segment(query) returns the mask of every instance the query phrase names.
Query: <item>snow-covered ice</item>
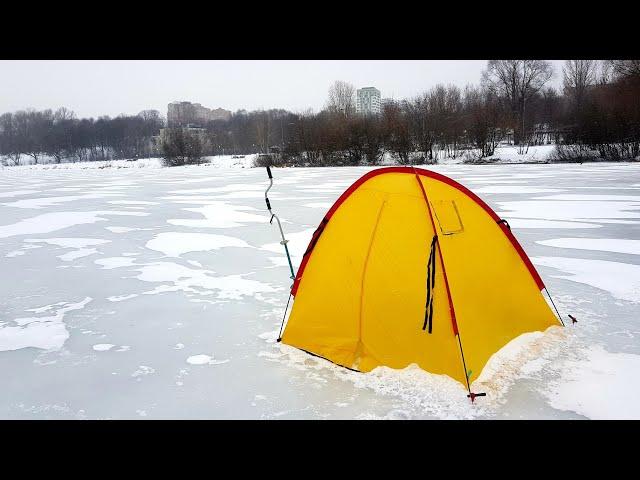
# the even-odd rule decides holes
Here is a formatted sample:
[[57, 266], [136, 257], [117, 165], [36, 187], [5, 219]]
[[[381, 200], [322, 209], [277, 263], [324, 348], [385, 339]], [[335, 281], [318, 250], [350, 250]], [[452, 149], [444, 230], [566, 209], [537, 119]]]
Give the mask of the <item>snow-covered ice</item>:
[[222, 360], [216, 360], [211, 356], [204, 354], [200, 354], [198, 355], [194, 355], [187, 358], [186, 362], [192, 365], [217, 365], [227, 363], [230, 361], [228, 359]]
[[631, 302], [640, 303], [640, 265], [609, 261], [579, 258], [551, 257], [531, 257], [532, 262], [536, 265], [549, 267], [564, 274], [551, 273], [552, 276], [589, 285], [608, 292], [614, 297]]
[[[0, 374], [4, 380], [0, 406], [0, 418], [311, 418], [401, 419], [414, 418], [640, 418], [630, 379], [640, 366], [640, 328], [637, 324], [640, 300], [640, 164], [441, 165], [428, 167], [462, 182], [489, 203], [509, 224], [538, 269], [565, 320], [569, 312], [578, 318], [578, 324], [522, 335], [497, 352], [474, 383], [474, 389], [488, 394], [471, 405], [462, 385], [445, 376], [434, 375], [412, 366], [399, 371], [382, 367], [367, 374], [351, 372], [276, 341], [291, 279], [276, 223], [270, 224], [262, 195], [269, 181], [264, 169], [248, 168], [253, 157], [227, 158], [200, 166], [159, 169], [158, 160], [110, 162], [110, 168], [82, 164], [31, 166], [0, 169]], [[274, 169], [274, 186], [269, 194], [274, 211], [280, 216], [296, 269], [318, 223], [340, 194], [370, 167]], [[543, 160], [549, 149], [537, 147], [527, 158]], [[504, 149], [496, 153], [511, 162], [519, 159]]]
[[252, 248], [244, 240], [231, 236], [204, 233], [164, 232], [156, 236], [146, 244], [147, 248], [161, 252], [170, 257], [178, 257], [185, 253], [196, 251], [200, 251], [217, 250], [226, 247]]
[[640, 255], [640, 240], [630, 239], [600, 238], [573, 238], [560, 238], [537, 241], [536, 243], [553, 247], [575, 249], [603, 251], [629, 254]]
[[592, 419], [640, 419], [640, 403], [633, 400], [640, 394], [640, 390], [635, 379], [640, 368], [640, 355], [607, 352], [601, 345], [595, 345], [585, 351], [585, 359], [567, 362], [560, 380], [551, 382], [551, 387], [546, 395], [549, 400], [550, 405], [557, 409], [573, 411]]

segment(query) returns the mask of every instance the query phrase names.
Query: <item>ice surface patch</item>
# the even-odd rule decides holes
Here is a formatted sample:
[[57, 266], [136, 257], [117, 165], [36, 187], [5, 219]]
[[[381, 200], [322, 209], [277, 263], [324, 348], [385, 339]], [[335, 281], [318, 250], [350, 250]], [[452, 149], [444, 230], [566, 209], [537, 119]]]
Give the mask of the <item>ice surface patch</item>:
[[[214, 195], [212, 198], [215, 199], [241, 199], [260, 198], [264, 198], [264, 191], [236, 191], [227, 193]], [[274, 199], [278, 197], [278, 195], [274, 195]]]
[[4, 238], [19, 235], [46, 233], [64, 229], [76, 225], [93, 223], [107, 220], [99, 217], [95, 212], [53, 212], [22, 220], [13, 224], [0, 226], [0, 238]]
[[612, 239], [590, 238], [559, 238], [555, 239], [535, 241], [536, 243], [547, 246], [562, 248], [589, 250], [612, 252], [637, 255], [640, 255], [640, 240], [626, 239]]
[[557, 195], [546, 196], [534, 198], [537, 200], [551, 200], [574, 201], [621, 201], [640, 202], [640, 196], [618, 195], [608, 195], [586, 194], [561, 194]]
[[640, 303], [640, 265], [635, 265], [609, 261], [560, 257], [531, 257], [533, 264], [554, 268], [569, 273], [569, 275], [553, 275], [551, 276], [589, 285], [608, 292], [613, 296], [619, 299], [637, 303]]
[[[83, 301], [76, 303], [64, 303], [32, 309], [41, 312], [52, 310], [56, 310], [52, 316], [17, 318], [12, 321], [3, 323], [0, 327], [0, 351], [15, 350], [31, 347], [49, 350], [60, 350], [70, 335], [62, 321], [68, 312], [84, 308], [93, 298], [87, 296]], [[53, 308], [61, 304], [61, 308]]]
[[497, 213], [504, 217], [537, 218], [544, 217], [545, 220], [583, 220], [603, 218], [616, 219], [625, 219], [640, 218], [640, 203], [615, 201], [602, 202], [598, 201], [557, 201], [546, 200], [542, 201], [521, 201], [497, 202], [505, 211]]
[[209, 271], [192, 269], [178, 264], [167, 262], [158, 262], [136, 268], [141, 273], [135, 278], [148, 282], [172, 282], [172, 286], [161, 286], [145, 294], [153, 294], [171, 291], [181, 291], [205, 295], [209, 294], [216, 290], [218, 299], [241, 300], [243, 296], [254, 296], [261, 292], [271, 293], [276, 291], [272, 286], [258, 281], [246, 279], [243, 275], [214, 276]]
[[101, 211], [95, 211], [93, 212], [52, 212], [25, 219], [13, 224], [5, 225], [0, 225], [0, 238], [6, 238], [19, 235], [37, 234], [48, 233], [71, 227], [77, 225], [88, 224], [107, 220], [100, 215], [122, 215], [145, 216], [149, 213], [139, 212]]
[[104, 351], [108, 351], [114, 347], [116, 346], [113, 344], [96, 344], [92, 347], [94, 351], [98, 351], [102, 352]]
[[127, 295], [113, 296], [107, 297], [107, 301], [108, 300], [112, 302], [118, 302], [126, 300], [137, 297], [139, 295], [137, 294], [129, 294]]
[[146, 201], [124, 200], [112, 200], [114, 201], [109, 201], [106, 203], [117, 205], [136, 205], [145, 206], [152, 205], [156, 205], [160, 204], [158, 202]]
[[143, 365], [140, 365], [137, 370], [132, 373], [131, 376], [135, 378], [135, 377], [139, 377], [149, 375], [155, 373], [155, 369], [151, 367]]
[[198, 354], [200, 355], [196, 355], [188, 357], [186, 361], [192, 365], [214, 365], [223, 364], [229, 362], [229, 359], [223, 360], [214, 360], [212, 356], [207, 355], [203, 354]]
[[508, 218], [509, 225], [513, 228], [520, 229], [548, 228], [551, 229], [574, 229], [597, 228], [601, 228], [601, 225], [593, 223], [587, 223], [564, 221], [545, 220], [535, 219]]
[[26, 195], [33, 193], [38, 193], [38, 191], [36, 190], [15, 190], [17, 191], [1, 192], [0, 193], [0, 198], [12, 197]]
[[563, 191], [559, 189], [554, 189], [533, 187], [522, 185], [523, 186], [513, 185], [491, 185], [472, 190], [476, 193], [487, 194], [521, 194], [549, 193]]
[[44, 243], [58, 246], [64, 248], [73, 248], [77, 249], [57, 257], [64, 261], [70, 261], [98, 253], [98, 251], [94, 248], [85, 248], [87, 247], [109, 243], [111, 241], [107, 240], [84, 238], [51, 238], [49, 239], [26, 239], [25, 242], [30, 243]]
[[64, 261], [71, 261], [98, 253], [97, 249], [78, 249], [59, 256], [57, 257]]
[[25, 242], [32, 243], [45, 243], [58, 246], [65, 248], [74, 248], [79, 249], [109, 243], [109, 240], [86, 238], [49, 238], [45, 239], [26, 239]]
[[221, 235], [202, 233], [191, 233], [165, 232], [159, 234], [153, 239], [147, 242], [146, 247], [150, 249], [164, 253], [166, 256], [177, 257], [187, 252], [217, 250], [226, 247], [253, 248], [248, 244], [239, 238]]
[[[181, 195], [184, 194], [219, 193], [231, 192], [252, 190], [264, 192], [266, 188], [264, 185], [255, 183], [256, 184], [247, 184], [242, 183], [238, 184], [230, 184], [219, 187], [204, 188], [194, 189], [186, 189], [170, 191], [169, 193]], [[205, 181], [204, 179], [199, 181]]]
[[333, 204], [329, 202], [311, 202], [313, 203], [308, 203], [303, 205], [304, 207], [315, 208], [323, 208], [330, 209]]
[[135, 265], [134, 259], [127, 257], [109, 257], [95, 260], [95, 263], [102, 266], [103, 269], [111, 269], [131, 266]]
[[640, 356], [626, 353], [610, 353], [600, 346], [593, 346], [586, 352], [588, 357], [584, 360], [569, 361], [564, 364], [560, 380], [553, 383], [549, 391], [545, 392], [551, 406], [557, 409], [573, 411], [592, 419], [640, 419], [640, 402], [634, 401], [640, 393], [640, 388], [635, 380], [640, 369]]
[[206, 218], [202, 219], [171, 219], [167, 221], [169, 224], [181, 226], [200, 228], [231, 228], [243, 226], [247, 223], [268, 222], [268, 216], [247, 213], [247, 210], [256, 210], [250, 207], [234, 205], [224, 202], [216, 202], [197, 208], [187, 208], [183, 210], [199, 213]]
[[26, 244], [28, 245], [23, 245], [21, 249], [12, 251], [5, 255], [7, 257], [13, 257], [20, 256], [25, 254], [27, 250], [33, 249], [42, 248], [42, 245], [32, 245]]
[[120, 196], [120, 194], [114, 193], [105, 193], [98, 194], [90, 194], [73, 196], [51, 197], [47, 197], [19, 200], [14, 202], [6, 203], [3, 205], [14, 207], [22, 208], [39, 209], [60, 204], [61, 203], [70, 202], [79, 200], [96, 199], [116, 196]]
[[131, 231], [144, 230], [150, 230], [148, 229], [134, 228], [128, 227], [110, 226], [108, 227], [104, 227], [108, 230], [114, 233], [126, 233]]

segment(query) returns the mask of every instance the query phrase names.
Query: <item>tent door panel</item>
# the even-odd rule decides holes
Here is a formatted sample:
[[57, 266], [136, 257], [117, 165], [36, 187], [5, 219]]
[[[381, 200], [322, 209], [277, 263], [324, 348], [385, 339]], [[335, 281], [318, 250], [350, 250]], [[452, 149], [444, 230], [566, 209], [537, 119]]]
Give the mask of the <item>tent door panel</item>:
[[433, 206], [437, 222], [443, 235], [450, 235], [462, 233], [464, 230], [464, 225], [455, 201], [453, 200], [437, 200]]

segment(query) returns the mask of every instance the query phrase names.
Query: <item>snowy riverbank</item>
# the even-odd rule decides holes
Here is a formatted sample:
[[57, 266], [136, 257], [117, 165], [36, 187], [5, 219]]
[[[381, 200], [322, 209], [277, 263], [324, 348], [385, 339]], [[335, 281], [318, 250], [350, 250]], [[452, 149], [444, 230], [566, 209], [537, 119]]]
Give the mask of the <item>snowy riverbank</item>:
[[[6, 168], [19, 170], [52, 170], [101, 169], [159, 168], [163, 167], [161, 158], [153, 158], [133, 160], [117, 160], [86, 162], [66, 162], [58, 164], [48, 161], [36, 165], [31, 158], [23, 157], [19, 166], [0, 166], [0, 169]], [[536, 163], [562, 162], [554, 159], [555, 145], [530, 146], [522, 155], [518, 146], [501, 146], [495, 149], [495, 154], [490, 157], [475, 160], [479, 163], [495, 164]], [[181, 168], [198, 168], [202, 167], [225, 168], [253, 168], [255, 159], [259, 156], [256, 153], [247, 155], [221, 155], [204, 157], [202, 164], [186, 166]], [[439, 165], [454, 165], [463, 164], [474, 158], [472, 152], [462, 152], [454, 158], [447, 158], [443, 151], [438, 151], [435, 156]], [[391, 153], [386, 152], [379, 165], [385, 166], [398, 164]]]

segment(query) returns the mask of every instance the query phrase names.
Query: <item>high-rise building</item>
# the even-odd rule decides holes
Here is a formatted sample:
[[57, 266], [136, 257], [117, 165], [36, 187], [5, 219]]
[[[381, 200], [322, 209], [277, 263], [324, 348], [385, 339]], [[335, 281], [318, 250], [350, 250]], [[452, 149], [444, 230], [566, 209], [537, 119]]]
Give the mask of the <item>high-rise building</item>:
[[204, 126], [208, 121], [215, 120], [228, 120], [231, 116], [231, 112], [222, 108], [214, 109], [207, 108], [198, 103], [184, 102], [173, 102], [168, 105], [168, 110], [167, 119], [169, 127], [186, 127], [190, 125], [199, 126]]
[[365, 87], [357, 90], [356, 101], [356, 113], [363, 114], [373, 114], [377, 115], [381, 113], [381, 94], [379, 90], [374, 87]]

